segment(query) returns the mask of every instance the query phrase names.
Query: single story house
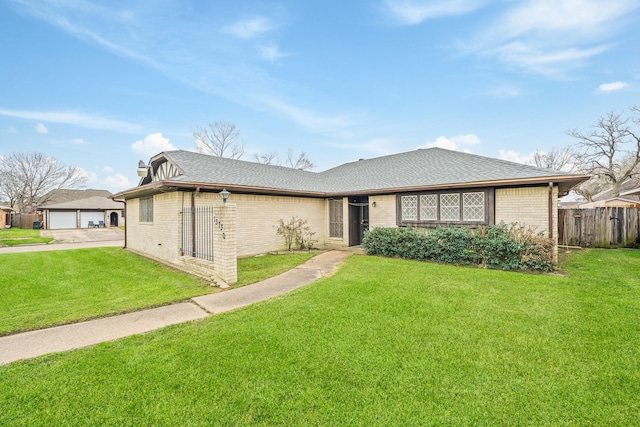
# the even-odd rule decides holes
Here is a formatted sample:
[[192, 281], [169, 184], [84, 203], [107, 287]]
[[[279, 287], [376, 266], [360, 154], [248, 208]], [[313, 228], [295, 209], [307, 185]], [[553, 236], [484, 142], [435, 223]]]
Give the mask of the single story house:
[[14, 212], [14, 209], [8, 206], [0, 205], [0, 229], [3, 229], [11, 226], [11, 213]]
[[124, 203], [112, 200], [111, 198], [104, 196], [95, 196], [65, 202], [45, 205], [40, 207], [43, 214], [44, 228], [49, 229], [67, 229], [118, 226], [124, 225], [125, 216]]
[[[283, 240], [276, 232], [280, 220], [295, 216], [306, 221], [319, 245], [352, 246], [361, 244], [365, 230], [371, 227], [431, 227], [457, 225], [477, 226], [516, 222], [557, 239], [557, 200], [574, 186], [586, 180], [588, 176], [571, 174], [465, 153], [437, 148], [430, 148], [352, 162], [319, 173], [212, 156], [188, 151], [167, 151], [152, 157], [148, 165], [142, 164], [142, 178], [138, 186], [114, 195], [113, 199], [126, 201], [128, 213], [125, 246], [131, 250], [174, 264], [183, 263], [185, 257], [205, 258], [216, 264], [222, 258], [233, 264], [236, 258], [283, 249]], [[235, 282], [235, 264], [228, 268], [219, 265], [212, 267], [225, 281]], [[230, 192], [229, 203], [222, 204], [219, 193], [224, 189]], [[197, 219], [208, 206], [212, 209], [208, 218]]]

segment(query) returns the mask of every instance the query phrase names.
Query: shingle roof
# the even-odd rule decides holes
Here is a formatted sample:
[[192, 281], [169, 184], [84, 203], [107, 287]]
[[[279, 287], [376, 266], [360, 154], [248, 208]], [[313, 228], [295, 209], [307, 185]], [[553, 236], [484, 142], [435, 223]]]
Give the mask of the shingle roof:
[[[551, 180], [562, 177], [569, 187], [586, 179], [581, 175], [576, 175], [455, 151], [437, 148], [429, 148], [352, 162], [321, 172], [312, 172], [212, 156], [188, 151], [171, 151], [162, 153], [151, 160], [168, 159], [185, 173], [167, 180], [173, 183], [200, 183], [221, 186], [248, 187], [254, 189], [267, 189], [275, 191], [302, 192], [326, 194], [344, 194], [358, 192], [377, 191], [419, 188], [433, 188], [456, 185], [489, 185], [488, 183], [511, 180]], [[147, 184], [151, 178], [146, 178], [141, 184]]]
[[81, 209], [90, 210], [118, 210], [124, 208], [124, 203], [115, 201], [106, 197], [90, 197], [84, 199], [68, 201], [69, 202], [59, 203], [42, 206], [41, 209], [62, 209], [83, 210]]
[[567, 176], [564, 172], [553, 171], [501, 160], [455, 151], [438, 148], [429, 148], [348, 163], [321, 173], [325, 178], [325, 184], [335, 191], [350, 191], [433, 186], [504, 180], [561, 176]]
[[284, 167], [218, 157], [187, 151], [166, 151], [164, 156], [182, 169], [186, 174], [170, 179], [179, 182], [195, 182], [225, 184], [231, 184], [243, 186], [306, 191], [322, 191], [317, 177], [317, 173]]
[[68, 202], [70, 201], [83, 199], [91, 197], [108, 197], [112, 195], [108, 190], [90, 189], [55, 189], [44, 195], [42, 199], [45, 200], [47, 204], [55, 204]]
[[[619, 190], [621, 195], [626, 192], [634, 189], [640, 186], [640, 178], [632, 178], [625, 181], [620, 185]], [[595, 201], [607, 200], [613, 198], [613, 191], [611, 187], [593, 196], [592, 199]], [[625, 198], [633, 200], [640, 200], [640, 196], [636, 194], [632, 194], [630, 195], [625, 195]]]

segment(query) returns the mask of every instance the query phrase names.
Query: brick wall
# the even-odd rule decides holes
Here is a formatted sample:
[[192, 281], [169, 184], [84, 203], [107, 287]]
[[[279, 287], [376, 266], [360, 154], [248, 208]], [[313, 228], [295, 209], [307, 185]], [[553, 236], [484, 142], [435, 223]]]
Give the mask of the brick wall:
[[154, 195], [153, 218], [153, 223], [140, 223], [139, 218], [139, 199], [130, 199], [127, 203], [126, 231], [127, 235], [127, 247], [140, 252], [171, 262], [176, 262], [180, 256], [181, 236], [181, 211], [183, 203], [183, 193], [185, 206], [190, 207], [190, 196], [181, 192], [170, 192]]
[[[548, 186], [544, 187], [528, 187], [518, 188], [496, 189], [495, 194], [495, 222], [497, 224], [503, 221], [507, 224], [516, 222], [526, 227], [531, 227], [539, 232], [544, 232], [547, 237], [549, 224], [548, 217]], [[557, 204], [558, 188], [554, 187], [552, 196], [553, 204], [553, 235], [557, 239]]]
[[[276, 234], [279, 219], [290, 219], [294, 215], [299, 218], [306, 219], [311, 230], [316, 233], [313, 237], [321, 246], [327, 242], [328, 230], [328, 202], [324, 199], [257, 195], [231, 194], [229, 202], [236, 206], [236, 225], [237, 256], [246, 256], [284, 249], [282, 237]], [[180, 256], [181, 222], [180, 213], [183, 207], [191, 207], [191, 194], [184, 192], [172, 192], [154, 195], [154, 223], [139, 223], [139, 204], [138, 199], [129, 200], [127, 206], [127, 219], [128, 247], [173, 262]], [[196, 206], [207, 206], [221, 203], [218, 193], [198, 193], [195, 198]]]
[[276, 233], [280, 219], [288, 220], [293, 216], [307, 220], [311, 231], [315, 232], [314, 238], [320, 246], [326, 243], [329, 235], [328, 222], [328, 201], [324, 199], [279, 196], [232, 194], [229, 200], [236, 204], [238, 229], [237, 230], [238, 256], [245, 256], [258, 254], [276, 250], [285, 249], [282, 237]]
[[[396, 227], [396, 194], [391, 195], [373, 196], [369, 196], [369, 218], [370, 228], [379, 227]], [[373, 206], [374, 202], [377, 206]]]

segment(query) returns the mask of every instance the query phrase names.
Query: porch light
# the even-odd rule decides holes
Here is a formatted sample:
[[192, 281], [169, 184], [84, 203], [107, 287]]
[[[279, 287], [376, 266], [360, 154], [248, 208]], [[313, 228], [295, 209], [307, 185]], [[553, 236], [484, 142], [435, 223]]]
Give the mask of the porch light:
[[225, 189], [227, 188], [223, 188], [223, 189], [219, 194], [222, 199], [224, 204], [226, 204], [228, 199], [230, 195], [230, 192]]
[[141, 177], [145, 177], [147, 174], [147, 166], [146, 166], [144, 161], [140, 160], [138, 164], [137, 173], [138, 176]]

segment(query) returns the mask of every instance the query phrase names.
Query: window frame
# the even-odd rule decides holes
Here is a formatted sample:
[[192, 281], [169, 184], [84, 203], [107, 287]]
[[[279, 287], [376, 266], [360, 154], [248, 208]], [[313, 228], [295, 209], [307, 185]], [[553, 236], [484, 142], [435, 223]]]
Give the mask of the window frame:
[[[495, 192], [494, 188], [467, 188], [465, 189], [456, 189], [425, 191], [396, 194], [396, 225], [401, 226], [430, 227], [456, 225], [471, 226], [490, 225], [494, 225], [495, 221], [494, 196]], [[484, 220], [464, 220], [464, 195], [471, 193], [484, 193]], [[458, 196], [459, 220], [441, 220], [441, 204], [443, 195], [454, 195]], [[416, 208], [417, 214], [417, 220], [409, 220], [403, 219], [402, 203], [403, 197], [415, 197], [417, 204]], [[421, 216], [427, 210], [423, 210], [421, 204], [425, 200], [433, 199], [420, 197], [423, 196], [435, 196], [437, 219], [422, 219]]]
[[[329, 238], [338, 239], [344, 239], [344, 203], [343, 198], [332, 198], [328, 199], [329, 203], [328, 205], [329, 213], [328, 217], [329, 221]], [[338, 218], [334, 217], [334, 213], [332, 209], [332, 205], [339, 206], [339, 215], [335, 214], [340, 217]], [[332, 234], [333, 230], [334, 232], [336, 228], [331, 226], [339, 226], [340, 235], [336, 235], [339, 233]], [[339, 221], [335, 220], [339, 218]]]
[[141, 197], [139, 200], [139, 223], [153, 223], [154, 207], [154, 196], [149, 196], [147, 197]]

